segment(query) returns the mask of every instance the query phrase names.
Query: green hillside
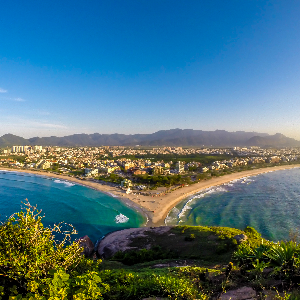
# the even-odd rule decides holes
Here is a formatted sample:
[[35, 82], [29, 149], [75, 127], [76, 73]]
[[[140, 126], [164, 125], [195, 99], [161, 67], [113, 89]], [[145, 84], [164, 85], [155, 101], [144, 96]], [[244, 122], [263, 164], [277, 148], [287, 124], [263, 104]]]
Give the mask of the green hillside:
[[[300, 273], [300, 245], [294, 241], [275, 243], [265, 240], [252, 227], [247, 227], [244, 231], [222, 227], [200, 227], [182, 226], [174, 227], [164, 235], [149, 234], [143, 238], [133, 238], [130, 245], [137, 250], [129, 250], [123, 253], [119, 252], [110, 259], [102, 260], [94, 255], [90, 259], [81, 255], [82, 249], [78, 242], [68, 242], [72, 230], [64, 233], [60, 243], [56, 240], [57, 234], [61, 234], [62, 223], [51, 228], [42, 226], [42, 218], [36, 208], [26, 202], [26, 209], [12, 216], [0, 226], [0, 299], [142, 299], [152, 297], [158, 297], [168, 299], [217, 299], [242, 288], [254, 293], [252, 299], [264, 299], [266, 295], [272, 294], [273, 299], [299, 299], [300, 295], [298, 288]], [[148, 249], [142, 248], [150, 243], [156, 245]], [[243, 237], [242, 242], [237, 239], [237, 235]]]

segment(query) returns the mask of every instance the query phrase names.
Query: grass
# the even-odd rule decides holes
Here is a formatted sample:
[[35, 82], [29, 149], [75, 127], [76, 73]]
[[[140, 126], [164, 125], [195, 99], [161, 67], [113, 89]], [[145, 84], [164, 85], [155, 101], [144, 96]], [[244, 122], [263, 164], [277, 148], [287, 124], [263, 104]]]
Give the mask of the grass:
[[196, 265], [202, 266], [226, 265], [230, 260], [234, 251], [237, 249], [237, 241], [232, 237], [242, 234], [249, 236], [248, 243], [254, 245], [261, 240], [261, 235], [250, 232], [245, 233], [244, 231], [232, 228], [222, 227], [190, 226], [176, 226], [166, 233], [160, 234], [156, 234], [153, 232], [145, 232], [146, 237], [138, 237], [133, 239], [129, 246], [140, 250], [133, 250], [117, 255], [113, 258], [128, 264], [132, 265], [136, 263], [144, 263], [153, 261], [157, 264], [163, 261], [167, 263], [168, 260], [181, 259], [196, 260]]
[[[290, 284], [296, 278], [287, 276], [284, 268], [280, 273], [274, 266], [269, 272], [263, 272], [264, 266], [261, 270], [256, 266], [258, 262], [254, 259], [247, 269], [233, 260], [233, 253], [245, 245], [247, 245], [253, 249], [260, 247], [269, 243], [274, 244], [262, 239], [260, 234], [253, 228], [247, 227], [244, 231], [232, 228], [221, 227], [187, 226], [176, 226], [166, 233], [160, 235], [148, 231], [145, 238], [134, 238], [130, 246], [142, 249], [150, 245], [168, 251], [176, 249], [177, 258], [169, 259], [159, 259], [137, 263], [129, 266], [116, 261], [102, 261], [101, 270], [109, 270], [107, 279], [112, 287], [118, 291], [118, 298], [124, 292], [114, 283], [123, 279], [131, 288], [126, 293], [131, 293], [128, 299], [133, 299], [137, 296], [148, 296], [167, 297], [171, 299], [216, 299], [222, 294], [229, 290], [247, 286], [252, 287], [263, 300], [265, 293], [271, 293], [274, 297], [270, 299], [299, 299], [300, 292], [297, 284]], [[245, 234], [249, 239], [239, 247], [233, 237], [240, 234]], [[296, 275], [300, 272], [300, 266], [295, 269]], [[114, 295], [110, 294], [108, 299], [113, 299]], [[281, 245], [273, 244], [277, 247]]]

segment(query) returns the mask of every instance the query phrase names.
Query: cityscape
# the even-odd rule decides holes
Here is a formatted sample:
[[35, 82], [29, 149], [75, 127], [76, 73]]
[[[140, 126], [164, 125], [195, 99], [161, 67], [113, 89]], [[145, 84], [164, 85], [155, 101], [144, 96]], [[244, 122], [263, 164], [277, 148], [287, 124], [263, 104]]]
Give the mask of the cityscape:
[[[300, 148], [281, 148], [283, 149], [252, 147], [212, 148], [155, 147], [151, 148], [115, 146], [87, 147], [25, 146], [14, 145], [10, 148], [4, 148], [0, 150], [0, 166], [21, 169], [37, 170], [74, 177], [84, 180], [97, 180], [105, 184], [112, 184], [126, 189], [127, 193], [137, 190], [142, 191], [146, 195], [163, 195], [166, 191], [211, 178], [211, 177], [224, 175], [243, 170], [248, 170], [270, 166], [299, 163], [300, 159]], [[156, 188], [160, 188], [158, 194]]]

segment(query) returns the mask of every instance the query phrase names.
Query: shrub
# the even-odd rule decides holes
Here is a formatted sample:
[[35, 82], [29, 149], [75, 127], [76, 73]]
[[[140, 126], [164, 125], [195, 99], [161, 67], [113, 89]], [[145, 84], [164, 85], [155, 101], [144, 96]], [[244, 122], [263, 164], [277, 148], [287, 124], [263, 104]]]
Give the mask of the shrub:
[[185, 237], [185, 241], [191, 241], [195, 240], [195, 235], [194, 234], [190, 234], [190, 235]]
[[260, 239], [261, 238], [261, 234], [256, 231], [253, 227], [247, 226], [244, 230], [244, 231], [247, 235], [249, 239], [249, 237], [252, 238], [256, 238]]
[[197, 289], [192, 280], [185, 278], [180, 278], [170, 273], [161, 275], [155, 274], [149, 272], [139, 273], [121, 270], [116, 271], [106, 270], [101, 273], [101, 279], [109, 284], [112, 288], [104, 295], [104, 299], [132, 299], [134, 300], [149, 297], [168, 297], [168, 299], [208, 299], [208, 297]]
[[[101, 284], [101, 280], [95, 271], [88, 270], [84, 273], [79, 274], [77, 268], [88, 265], [85, 258], [81, 255], [82, 249], [77, 242], [69, 243], [70, 236], [74, 231], [73, 227], [69, 232], [61, 232], [62, 224], [55, 225], [51, 228], [44, 227], [41, 221], [42, 219], [38, 210], [27, 202], [25, 204], [26, 208], [20, 212], [13, 215], [5, 222], [0, 225], [0, 283], [2, 295], [11, 296], [10, 300], [17, 299], [60, 299], [66, 299], [72, 294], [74, 299], [101, 299], [101, 293], [109, 288], [106, 284]], [[64, 234], [61, 242], [56, 241], [54, 233]]]

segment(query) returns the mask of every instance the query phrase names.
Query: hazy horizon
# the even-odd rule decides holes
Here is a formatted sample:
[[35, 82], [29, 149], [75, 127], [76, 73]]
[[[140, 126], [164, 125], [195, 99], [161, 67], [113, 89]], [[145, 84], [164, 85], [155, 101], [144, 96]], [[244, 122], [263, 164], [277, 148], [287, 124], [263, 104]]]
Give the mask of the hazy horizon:
[[0, 38], [0, 136], [9, 133], [27, 138], [32, 137], [64, 136], [82, 132], [87, 133], [126, 134], [151, 133], [172, 128], [189, 128], [206, 131], [224, 130], [229, 131], [265, 132], [271, 135], [278, 133], [300, 140], [300, 103], [299, 99], [300, 63], [300, 17], [300, 2], [295, 0], [253, 1], [181, 1], [173, 0], [131, 1], [52, 1], [46, 0], [42, 2], [17, 0], [3, 3], [1, 7]]
[[[148, 133], [141, 132], [135, 133], [128, 133], [116, 132], [111, 134], [115, 134], [126, 135], [130, 135], [141, 134], [139, 135], [148, 134], [153, 134], [160, 131], [177, 130], [195, 130], [197, 129], [185, 128], [172, 128], [168, 129], [164, 129]], [[99, 132], [88, 133], [80, 132], [76, 132], [72, 134], [62, 135], [51, 135], [59, 138], [62, 137], [70, 135], [93, 134], [98, 134], [102, 135], [109, 134], [111, 133]], [[35, 137], [41, 138], [46, 137], [46, 138], [51, 136], [49, 134], [49, 136], [43, 135], [45, 136], [37, 136], [39, 135], [33, 136], [27, 136], [16, 135], [12, 133], [6, 133], [2, 135], [0, 135], [0, 137], [1, 137], [7, 134], [12, 134], [26, 139], [37, 138]], [[253, 132], [264, 135], [266, 134], [270, 136], [275, 135], [273, 134], [270, 134], [266, 132], [246, 131], [236, 130], [234, 131], [226, 131], [230, 133], [243, 132]], [[208, 131], [204, 130], [198, 129], [197, 130], [209, 132], [218, 131], [225, 131], [221, 129], [211, 130], [212, 131], [206, 130]], [[276, 134], [281, 134], [283, 133], [277, 132]], [[288, 136], [287, 136], [285, 137], [292, 138]]]

